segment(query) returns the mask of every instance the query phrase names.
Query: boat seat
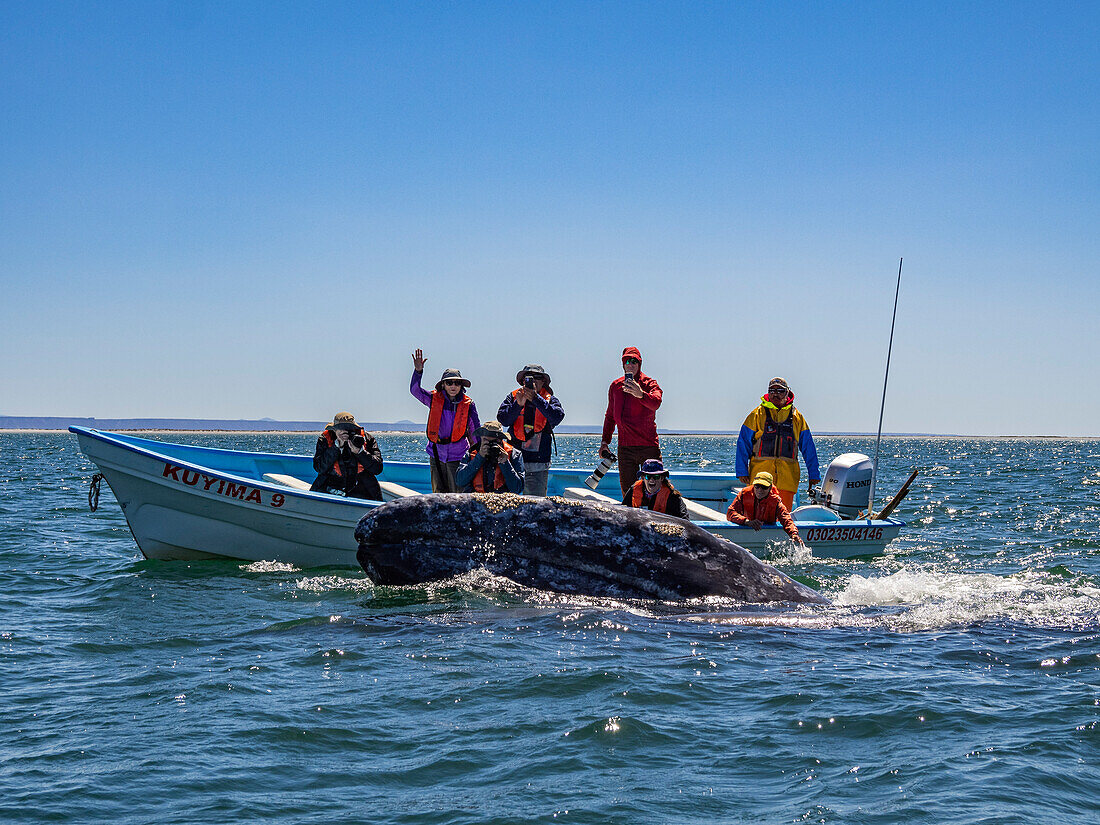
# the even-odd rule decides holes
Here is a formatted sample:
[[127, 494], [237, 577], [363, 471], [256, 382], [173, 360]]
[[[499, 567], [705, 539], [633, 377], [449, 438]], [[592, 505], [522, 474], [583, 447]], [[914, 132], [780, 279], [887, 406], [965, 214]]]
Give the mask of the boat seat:
[[727, 521], [726, 515], [715, 510], [684, 497], [683, 500], [688, 512], [690, 521]]
[[[304, 491], [310, 491], [311, 484], [295, 477], [283, 474], [267, 473], [263, 475], [263, 480]], [[378, 481], [383, 494], [383, 501], [388, 501], [413, 495], [419, 495], [416, 491], [393, 482]]]
[[804, 505], [791, 510], [791, 516], [795, 521], [816, 522], [825, 522], [840, 521], [841, 517], [838, 513], [823, 506], [817, 505]]
[[309, 491], [311, 484], [295, 477], [283, 474], [270, 473], [266, 473], [262, 475], [263, 480], [304, 491]]
[[419, 495], [420, 494], [416, 491], [393, 482], [379, 480], [379, 485], [383, 494], [383, 500], [388, 502], [398, 498], [402, 498], [408, 496]]
[[621, 501], [597, 492], [585, 487], [566, 487], [563, 491], [563, 497], [571, 500], [575, 500], [604, 503], [621, 504]]

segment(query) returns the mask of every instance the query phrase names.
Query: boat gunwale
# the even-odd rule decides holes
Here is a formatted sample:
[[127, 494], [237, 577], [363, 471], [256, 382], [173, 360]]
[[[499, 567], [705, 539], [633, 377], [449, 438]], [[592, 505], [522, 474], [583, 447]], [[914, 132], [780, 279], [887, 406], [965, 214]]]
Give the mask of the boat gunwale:
[[[254, 487], [311, 501], [333, 502], [362, 509], [364, 503], [379, 506], [385, 502], [363, 499], [354, 499], [313, 491], [305, 491], [268, 481], [261, 478], [257, 479], [206, 466], [135, 445], [114, 437], [107, 431], [100, 431], [82, 427], [72, 426], [68, 430], [77, 435], [84, 435], [108, 444], [145, 457], [152, 457], [177, 464], [182, 468], [229, 480], [245, 482]], [[259, 455], [275, 458], [309, 458], [301, 455], [231, 450], [193, 445], [174, 445], [200, 450], [229, 454]], [[136, 440], [156, 444], [174, 444], [132, 436]], [[89, 460], [96, 463], [89, 455]], [[238, 502], [243, 505], [249, 502]]]
[[[85, 436], [139, 455], [173, 462], [184, 468], [236, 481], [242, 481], [265, 490], [311, 501], [333, 502], [362, 509], [364, 505], [380, 506], [386, 502], [364, 499], [354, 499], [313, 491], [305, 491], [268, 481], [238, 474], [204, 465], [132, 443], [131, 440], [151, 445], [179, 446], [187, 449], [232, 456], [243, 455], [279, 459], [309, 460], [307, 455], [250, 451], [182, 444], [113, 433], [75, 425], [69, 427], [69, 433]], [[892, 518], [878, 520], [868, 519], [826, 521], [795, 521], [800, 528], [872, 526], [906, 526], [906, 522]], [[725, 530], [751, 529], [746, 526], [718, 520], [689, 521], [706, 529], [707, 525], [720, 526]], [[674, 472], [670, 476], [716, 477], [723, 474], [694, 471]], [[551, 468], [551, 472], [572, 473], [588, 473], [588, 469]], [[391, 461], [396, 466], [423, 466], [423, 462], [407, 461]], [[766, 525], [760, 529], [781, 530], [780, 525]]]

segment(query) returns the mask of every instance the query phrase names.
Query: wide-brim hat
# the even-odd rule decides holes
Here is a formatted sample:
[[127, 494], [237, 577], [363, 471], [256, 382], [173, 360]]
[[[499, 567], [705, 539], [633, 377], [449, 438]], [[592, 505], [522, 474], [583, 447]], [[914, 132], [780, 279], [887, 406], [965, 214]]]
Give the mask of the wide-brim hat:
[[664, 468], [661, 460], [657, 459], [648, 459], [641, 464], [640, 472], [644, 475], [649, 475], [660, 474], [664, 476], [669, 476], [669, 471]]
[[339, 412], [334, 416], [332, 425], [333, 429], [339, 430], [358, 431], [360, 428], [356, 422], [354, 416], [349, 412]]
[[754, 486], [758, 486], [770, 488], [773, 486], [774, 480], [772, 474], [766, 471], [762, 471], [757, 473], [752, 482]]
[[460, 371], [458, 369], [451, 368], [444, 370], [441, 378], [434, 388], [438, 391], [443, 391], [443, 383], [447, 380], [457, 380], [461, 383], [463, 387], [468, 388], [471, 386], [471, 382], [467, 379], [462, 378]]
[[479, 438], [487, 438], [497, 440], [509, 441], [506, 430], [500, 422], [492, 420], [484, 423], [476, 429], [474, 435]]
[[542, 378], [545, 384], [549, 385], [551, 381], [550, 375], [544, 371], [541, 365], [535, 364], [527, 364], [516, 376], [516, 380], [518, 384], [524, 383], [525, 377], [529, 375], [536, 378]]

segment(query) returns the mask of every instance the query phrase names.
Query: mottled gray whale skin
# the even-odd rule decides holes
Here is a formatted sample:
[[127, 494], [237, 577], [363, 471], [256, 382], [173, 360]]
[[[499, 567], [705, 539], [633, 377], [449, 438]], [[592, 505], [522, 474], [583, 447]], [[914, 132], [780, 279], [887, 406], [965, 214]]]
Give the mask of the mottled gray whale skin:
[[777, 602], [828, 603], [820, 594], [763, 563], [741, 547], [683, 520], [630, 507], [504, 494], [433, 494], [404, 497], [370, 510], [355, 529], [359, 563], [375, 584], [405, 585], [446, 579], [479, 568], [536, 588], [560, 592], [624, 598], [671, 600], [718, 595], [749, 603]]

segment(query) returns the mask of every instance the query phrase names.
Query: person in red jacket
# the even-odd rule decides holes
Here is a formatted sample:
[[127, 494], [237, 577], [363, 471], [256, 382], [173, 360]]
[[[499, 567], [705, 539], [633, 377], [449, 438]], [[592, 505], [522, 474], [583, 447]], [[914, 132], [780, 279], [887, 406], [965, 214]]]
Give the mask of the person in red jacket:
[[662, 391], [656, 380], [642, 373], [640, 351], [634, 347], [626, 347], [622, 354], [623, 375], [615, 379], [610, 385], [599, 453], [601, 457], [610, 456], [610, 442], [615, 429], [619, 430], [617, 455], [622, 493], [624, 497], [638, 478], [640, 465], [648, 459], [662, 459], [654, 416], [662, 401]]
[[760, 472], [754, 477], [752, 486], [743, 488], [731, 504], [727, 512], [727, 520], [742, 526], [747, 526], [759, 531], [766, 524], [779, 523], [790, 538], [797, 544], [803, 544], [789, 511], [782, 501], [778, 492], [774, 486], [772, 475], [767, 472]]

